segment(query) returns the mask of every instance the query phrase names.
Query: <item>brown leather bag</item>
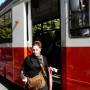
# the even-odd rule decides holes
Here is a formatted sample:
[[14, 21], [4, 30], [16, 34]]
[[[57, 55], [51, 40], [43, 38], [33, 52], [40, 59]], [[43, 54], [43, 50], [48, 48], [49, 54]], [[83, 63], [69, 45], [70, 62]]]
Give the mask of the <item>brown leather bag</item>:
[[28, 88], [31, 90], [31, 89], [36, 90], [37, 90], [41, 89], [45, 86], [46, 82], [41, 72], [39, 74], [31, 78], [28, 77], [27, 80]]

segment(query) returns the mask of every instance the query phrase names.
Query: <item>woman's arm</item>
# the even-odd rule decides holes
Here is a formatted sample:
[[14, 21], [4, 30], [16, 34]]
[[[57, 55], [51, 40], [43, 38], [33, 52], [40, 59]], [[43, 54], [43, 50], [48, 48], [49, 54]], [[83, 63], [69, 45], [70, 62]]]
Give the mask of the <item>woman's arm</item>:
[[23, 71], [21, 69], [21, 77], [22, 81], [26, 83], [27, 81], [27, 77], [25, 76]]
[[26, 61], [28, 58], [29, 57], [26, 57], [21, 68], [20, 72], [22, 81], [26, 83], [27, 81], [27, 77], [25, 76], [26, 70], [27, 65], [25, 64], [27, 64]]

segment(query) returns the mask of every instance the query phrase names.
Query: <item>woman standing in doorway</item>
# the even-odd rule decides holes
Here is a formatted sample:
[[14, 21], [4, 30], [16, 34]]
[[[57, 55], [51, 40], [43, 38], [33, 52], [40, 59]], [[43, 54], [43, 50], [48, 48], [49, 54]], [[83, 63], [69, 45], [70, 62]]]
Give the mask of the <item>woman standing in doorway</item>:
[[34, 90], [48, 90], [48, 70], [47, 69], [48, 65], [46, 57], [42, 55], [41, 54], [42, 45], [40, 41], [35, 41], [33, 44], [32, 50], [33, 52], [31, 56], [27, 56], [24, 61], [24, 63], [22, 67], [21, 73], [24, 77], [22, 80], [26, 83], [25, 90], [29, 90], [28, 87], [28, 83], [27, 83], [28, 81], [28, 77], [31, 77], [32, 78], [38, 75], [40, 71], [41, 72], [42, 71], [43, 76], [45, 80], [45, 82], [46, 82], [44, 87], [40, 89], [35, 88], [37, 87], [31, 89]]

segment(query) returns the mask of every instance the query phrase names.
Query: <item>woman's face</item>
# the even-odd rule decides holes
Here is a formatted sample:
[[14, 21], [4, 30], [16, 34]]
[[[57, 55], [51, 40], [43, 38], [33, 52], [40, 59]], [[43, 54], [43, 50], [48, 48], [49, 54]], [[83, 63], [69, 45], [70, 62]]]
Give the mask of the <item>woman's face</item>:
[[41, 52], [41, 48], [37, 45], [34, 45], [32, 49], [33, 49], [33, 54], [36, 56], [40, 56]]

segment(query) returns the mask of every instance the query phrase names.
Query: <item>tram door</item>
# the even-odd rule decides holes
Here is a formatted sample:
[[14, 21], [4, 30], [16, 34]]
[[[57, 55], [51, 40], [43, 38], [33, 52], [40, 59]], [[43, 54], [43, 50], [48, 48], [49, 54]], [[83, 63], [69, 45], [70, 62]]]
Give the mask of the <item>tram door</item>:
[[60, 86], [61, 80], [60, 82], [61, 73], [61, 69], [60, 54], [60, 38], [61, 40], [60, 36], [61, 38], [60, 33], [60, 16], [58, 11], [59, 7], [59, 3], [58, 0], [43, 0], [39, 2], [37, 2], [34, 0], [32, 0], [31, 2], [31, 6], [32, 12], [31, 10], [32, 18], [32, 22], [33, 26], [32, 29], [33, 37], [33, 41], [38, 40], [40, 40], [41, 41], [43, 45], [42, 54], [47, 57], [48, 62], [49, 66], [55, 67], [55, 68], [59, 69], [59, 72], [57, 73], [53, 73], [53, 83], [56, 85], [53, 85], [56, 90], [57, 87], [57, 90], [60, 89], [61, 84]]

